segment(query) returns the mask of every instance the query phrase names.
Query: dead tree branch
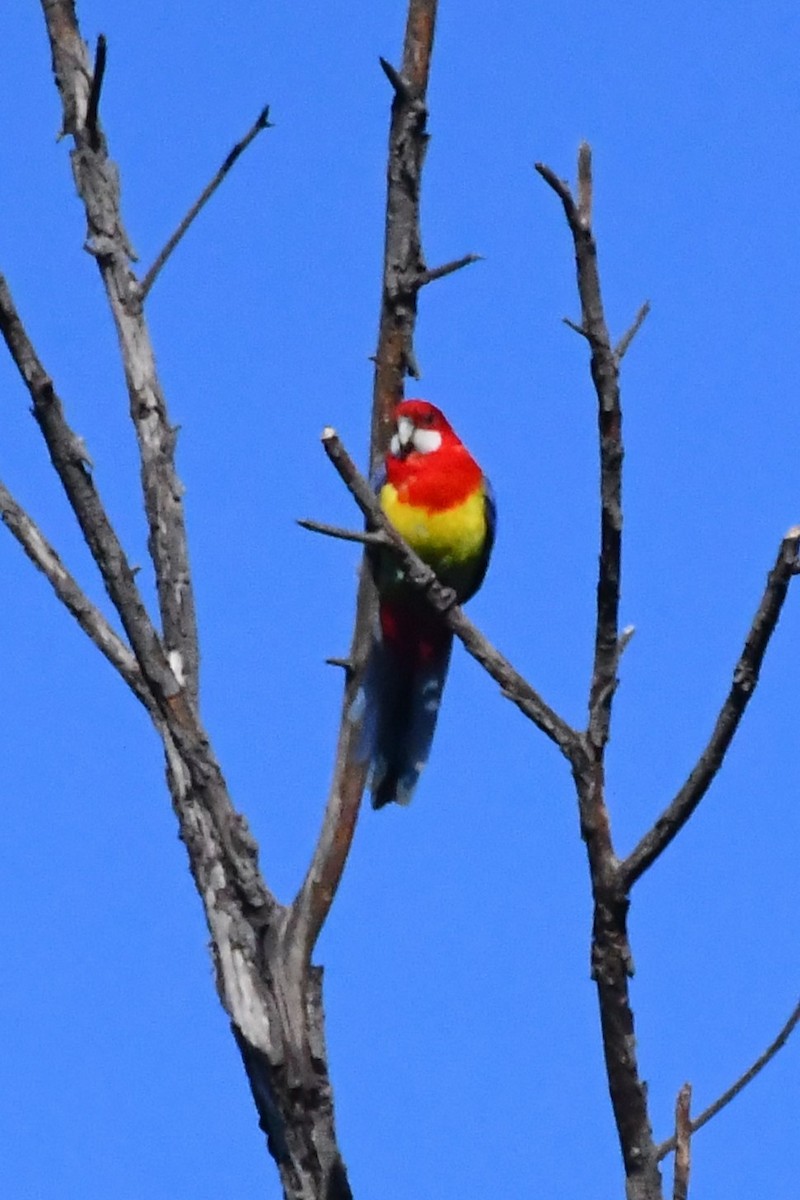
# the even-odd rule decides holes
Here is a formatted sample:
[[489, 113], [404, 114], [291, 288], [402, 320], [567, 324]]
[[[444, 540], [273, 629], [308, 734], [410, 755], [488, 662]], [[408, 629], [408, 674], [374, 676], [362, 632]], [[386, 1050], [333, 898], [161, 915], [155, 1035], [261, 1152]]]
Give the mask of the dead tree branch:
[[601, 538], [594, 665], [589, 704], [589, 736], [597, 749], [602, 750], [608, 739], [613, 697], [617, 683], [616, 678], [622, 542], [622, 502], [621, 495], [623, 452], [618, 360], [611, 345], [603, 308], [597, 259], [597, 247], [592, 228], [592, 207], [593, 191], [590, 146], [583, 142], [578, 154], [578, 202], [574, 200], [569, 186], [541, 162], [535, 168], [561, 199], [574, 244], [581, 311], [580, 330], [589, 343], [591, 353], [590, 368], [598, 402], [598, 424], [600, 448]]
[[160, 252], [142, 279], [138, 291], [140, 301], [144, 302], [163, 267], [202, 209], [219, 187], [238, 159], [262, 130], [272, 127], [269, 121], [269, 106], [265, 106], [243, 138], [232, 148], [219, 169], [181, 221]]
[[[78, 617], [134, 688], [146, 689], [149, 711], [164, 743], [169, 789], [211, 936], [218, 991], [245, 1066], [262, 1128], [279, 1169], [287, 1200], [351, 1200], [346, 1171], [337, 1145], [324, 1039], [320, 973], [308, 963], [309, 943], [288, 937], [290, 910], [279, 904], [260, 875], [257, 849], [243, 817], [234, 810], [221, 769], [199, 718], [197, 702], [199, 656], [180, 485], [174, 466], [175, 438], [158, 378], [127, 237], [122, 228], [118, 179], [98, 117], [101, 57], [93, 75], [77, 23], [73, 0], [42, 0], [66, 130], [74, 139], [73, 170], [88, 222], [88, 248], [97, 261], [117, 328], [141, 462], [143, 490], [162, 626], [158, 630], [145, 609], [132, 571], [97, 494], [86, 449], [67, 423], [62, 405], [17, 316], [7, 288], [0, 286], [0, 327], [34, 402], [34, 411], [61, 479], [129, 638], [140, 676], [135, 675], [124, 649], [108, 635], [96, 613], [86, 609], [51, 548], [36, 541], [36, 533], [7, 502], [5, 508], [18, 539], [46, 572], [61, 599]], [[226, 166], [244, 149], [241, 143]]]
[[150, 534], [149, 548], [155, 571], [166, 653], [179, 656], [188, 700], [196, 705], [199, 682], [199, 651], [182, 500], [183, 490], [174, 465], [177, 430], [171, 425], [157, 373], [152, 345], [141, 308], [139, 286], [131, 266], [132, 250], [122, 222], [118, 171], [110, 156], [96, 110], [90, 113], [93, 73], [86, 46], [79, 33], [73, 0], [42, 0], [55, 77], [63, 105], [63, 131], [73, 138], [72, 163], [76, 186], [85, 208], [87, 224], [86, 249], [95, 257], [117, 330], [130, 401], [130, 410], [139, 444], [143, 493]]
[[451, 261], [436, 268], [427, 269], [418, 277], [416, 286], [420, 288], [482, 260], [482, 255], [471, 253], [456, 260]]
[[[600, 498], [601, 524], [594, 660], [589, 692], [588, 727], [583, 739], [584, 759], [573, 768], [583, 840], [586, 844], [594, 907], [592, 942], [592, 976], [597, 986], [607, 1079], [626, 1173], [628, 1200], [661, 1200], [662, 1189], [648, 1109], [646, 1088], [639, 1071], [628, 979], [632, 972], [632, 955], [627, 931], [628, 895], [614, 847], [605, 791], [605, 750], [609, 736], [613, 698], [617, 684], [617, 667], [626, 640], [619, 630], [622, 536], [622, 414], [619, 384], [619, 355], [612, 348], [603, 308], [595, 240], [592, 227], [593, 188], [591, 150], [585, 142], [579, 148], [577, 201], [568, 184], [541, 162], [535, 168], [561, 200], [574, 245], [582, 321], [574, 328], [589, 342], [591, 374], [597, 399], [600, 458]], [[644, 317], [640, 316], [621, 344], [624, 352]]]
[[673, 1193], [673, 1200], [688, 1200], [688, 1188], [691, 1163], [691, 1141], [692, 1125], [690, 1117], [690, 1108], [692, 1089], [690, 1084], [686, 1082], [680, 1090], [676, 1101], [675, 1120], [675, 1151]]
[[427, 271], [422, 249], [420, 225], [420, 197], [423, 165], [428, 142], [426, 97], [437, 10], [437, 0], [409, 0], [402, 63], [399, 72], [382, 58], [381, 65], [394, 90], [391, 112], [387, 169], [387, 194], [382, 293], [375, 372], [369, 470], [373, 472], [388, 447], [394, 407], [403, 398], [406, 375], [420, 376], [413, 345], [419, 292]]
[[0, 482], [0, 518], [32, 561], [48, 580], [58, 597], [90, 639], [118, 672], [143, 704], [152, 714], [155, 707], [150, 693], [144, 684], [135, 656], [114, 630], [99, 609], [90, 601], [74, 578], [64, 566], [58, 554], [32, 519], [17, 502], [5, 486]]
[[764, 657], [780, 616], [792, 578], [797, 572], [800, 547], [800, 527], [792, 527], [781, 542], [774, 567], [770, 571], [762, 598], [745, 641], [743, 650], [734, 670], [731, 688], [721, 709], [709, 741], [685, 783], [671, 802], [623, 863], [621, 868], [627, 889], [631, 887], [672, 842], [701, 802], [718, 772], [756, 687]]
[[614, 350], [614, 357], [618, 367], [626, 353], [650, 312], [650, 305], [649, 301], [645, 301], [638, 311], [629, 329], [623, 334]]
[[179, 695], [180, 688], [139, 592], [133, 572], [96, 489], [85, 444], [67, 423], [61, 401], [27, 334], [15, 307], [6, 280], [0, 275], [0, 331], [30, 394], [34, 416], [42, 432], [54, 466], [133, 649], [143, 674], [159, 705], [170, 704]]
[[[421, 249], [420, 218], [421, 175], [427, 141], [427, 117], [426, 98], [438, 0], [409, 0], [402, 63], [399, 72], [382, 59], [381, 64], [394, 89], [388, 148], [386, 218], [382, 292], [374, 380], [370, 446], [371, 470], [380, 461], [388, 445], [393, 410], [403, 396], [406, 374], [416, 375], [413, 342], [418, 296], [425, 267]], [[357, 599], [354, 631], [349, 654], [333, 778], [318, 840], [307, 875], [293, 903], [290, 922], [291, 938], [302, 942], [309, 956], [332, 902], [348, 857], [369, 768], [361, 753], [362, 721], [357, 715], [356, 703], [376, 619], [376, 597], [369, 571], [362, 567]]]
[[[690, 1123], [690, 1132], [692, 1136], [721, 1111], [754, 1079], [785, 1045], [793, 1031], [800, 1023], [800, 1000], [773, 1041], [766, 1049], [730, 1087]], [[676, 1148], [676, 1137], [672, 1136], [657, 1147], [657, 1154], [659, 1161]]]

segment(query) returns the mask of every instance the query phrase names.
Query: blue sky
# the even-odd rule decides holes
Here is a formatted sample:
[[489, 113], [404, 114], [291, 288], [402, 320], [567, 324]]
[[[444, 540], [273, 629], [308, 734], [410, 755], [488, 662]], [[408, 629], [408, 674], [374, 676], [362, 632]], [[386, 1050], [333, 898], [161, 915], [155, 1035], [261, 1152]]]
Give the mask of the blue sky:
[[[796, 198], [800, 191], [799, 12], [795, 4], [597, 4], [483, 5], [442, 5], [434, 61], [422, 231], [431, 266], [473, 250], [486, 260], [424, 291], [416, 345], [425, 378], [408, 390], [440, 404], [493, 479], [501, 514], [493, 566], [470, 614], [568, 720], [582, 721], [590, 661], [597, 540], [595, 417], [584, 346], [559, 320], [577, 314], [571, 249], [559, 203], [531, 169], [537, 159], [572, 177], [580, 138], [594, 145], [597, 227], [609, 324], [620, 334], [646, 297], [653, 311], [624, 364], [626, 547], [622, 620], [638, 629], [624, 659], [609, 766], [609, 796], [619, 849], [626, 852], [680, 785], [707, 737], [783, 532], [800, 519]], [[224, 155], [268, 101], [275, 125], [249, 150], [158, 281], [148, 306], [158, 359], [179, 441], [203, 638], [203, 713], [235, 797], [259, 839], [267, 882], [285, 900], [300, 881], [320, 820], [331, 769], [342, 682], [323, 660], [349, 644], [357, 552], [298, 530], [296, 516], [357, 524], [353, 504], [319, 450], [318, 432], [330, 422], [364, 459], [377, 321], [389, 90], [376, 58], [399, 59], [405, 5], [382, 1], [358, 11], [239, 1], [234, 19], [213, 5], [114, 4], [80, 3], [83, 34], [110, 40], [102, 116], [121, 172], [127, 228], [145, 268]], [[567, 767], [551, 747], [462, 652], [455, 655], [432, 759], [411, 809], [363, 813], [345, 880], [320, 945], [340, 1137], [356, 1197], [611, 1197], [623, 1192], [588, 969], [589, 893]], [[204, 926], [164, 787], [158, 743], [138, 707], [7, 536], [1, 539], [0, 663], [5, 681], [0, 868], [7, 889], [0, 1016], [0, 1175], [14, 1200], [208, 1200], [280, 1195], [213, 985]], [[687, 1078], [703, 1108], [763, 1049], [798, 995], [798, 789], [796, 763], [800, 594], [791, 595], [753, 704], [718, 782], [680, 840], [636, 887], [631, 920], [639, 1049], [658, 1139], [669, 1134], [675, 1093]], [[134, 561], [147, 561], [134, 446], [113, 335], [73, 189], [40, 11], [31, 3], [3, 6], [0, 262], [33, 338], [96, 462], [95, 476]], [[798, 1044], [790, 1044], [752, 1087], [694, 1141], [693, 1195], [790, 1200], [800, 1173]], [[57, 485], [13, 368], [0, 355], [1, 473], [99, 603], [103, 592]]]

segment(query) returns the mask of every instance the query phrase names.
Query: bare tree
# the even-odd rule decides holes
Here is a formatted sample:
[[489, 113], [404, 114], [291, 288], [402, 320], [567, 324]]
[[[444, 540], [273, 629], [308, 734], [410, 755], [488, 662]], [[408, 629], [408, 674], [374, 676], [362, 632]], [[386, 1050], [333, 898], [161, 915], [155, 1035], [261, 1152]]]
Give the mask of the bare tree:
[[[141, 462], [141, 486], [157, 588], [158, 615], [149, 612], [137, 579], [94, 481], [89, 451], [70, 424], [56, 386], [27, 333], [6, 280], [0, 276], [0, 331], [32, 401], [34, 417], [119, 619], [120, 633], [93, 603], [23, 506], [0, 484], [0, 516], [92, 642], [115, 668], [148, 714], [163, 743], [169, 790], [210, 934], [218, 994], [244, 1065], [259, 1119], [288, 1200], [344, 1200], [352, 1194], [336, 1135], [324, 1030], [321, 971], [311, 960], [346, 864], [368, 770], [357, 751], [361, 726], [353, 711], [372, 631], [375, 597], [368, 570], [362, 572], [351, 651], [346, 662], [341, 724], [333, 779], [320, 831], [303, 884], [291, 904], [281, 903], [266, 885], [246, 820], [233, 806], [223, 773], [200, 717], [199, 647], [181, 485], [175, 470], [176, 439], [156, 367], [145, 314], [146, 299], [184, 233], [244, 150], [269, 123], [264, 108], [149, 268], [137, 275], [121, 214], [119, 181], [100, 119], [106, 47], [101, 37], [93, 61], [79, 32], [73, 0], [41, 0], [63, 109], [63, 132], [72, 139], [72, 166], [87, 221], [86, 248], [96, 262], [116, 329]], [[632, 959], [627, 922], [633, 886], [669, 847], [709, 790], [747, 707], [799, 561], [800, 527], [791, 528], [781, 542], [710, 739], [682, 787], [625, 858], [616, 853], [606, 789], [606, 756], [620, 661], [633, 630], [619, 628], [622, 551], [622, 413], [619, 382], [621, 363], [649, 309], [644, 304], [616, 345], [605, 322], [593, 226], [591, 150], [584, 144], [579, 151], [576, 192], [543, 163], [535, 168], [561, 203], [574, 245], [581, 316], [569, 325], [587, 342], [597, 404], [600, 463], [600, 545], [594, 659], [588, 686], [586, 728], [573, 727], [541, 696], [455, 606], [451, 595], [386, 522], [370, 489], [331, 428], [323, 433], [324, 448], [366, 518], [367, 532], [343, 530], [308, 519], [306, 527], [331, 536], [380, 545], [397, 556], [408, 576], [509, 699], [562, 752], [573, 778], [593, 897], [591, 959], [599, 1006], [606, 1071], [630, 1200], [659, 1200], [664, 1194], [658, 1163], [675, 1151], [674, 1197], [688, 1195], [691, 1136], [743, 1088], [783, 1045], [800, 1019], [800, 1004], [765, 1053], [711, 1106], [692, 1119], [688, 1084], [678, 1098], [674, 1136], [655, 1142], [638, 1058], [628, 983]], [[426, 285], [477, 260], [473, 253], [430, 269], [422, 252], [419, 199], [427, 136], [426, 96], [436, 15], [436, 0], [410, 0], [401, 67], [380, 60], [393, 92], [389, 139], [384, 269], [372, 415], [372, 466], [385, 454], [394, 406], [404, 393], [405, 377], [418, 374], [413, 345], [419, 291]]]

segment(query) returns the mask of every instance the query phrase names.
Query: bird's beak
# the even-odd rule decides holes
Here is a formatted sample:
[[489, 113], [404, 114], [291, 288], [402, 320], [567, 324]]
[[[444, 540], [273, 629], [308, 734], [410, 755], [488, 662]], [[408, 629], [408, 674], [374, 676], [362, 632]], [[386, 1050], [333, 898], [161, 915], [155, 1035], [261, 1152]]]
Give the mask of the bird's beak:
[[391, 440], [391, 450], [393, 455], [398, 458], [404, 458], [414, 449], [413, 440], [415, 429], [414, 423], [408, 417], [402, 416], [397, 420], [397, 430]]
[[413, 422], [407, 417], [400, 417], [397, 424], [398, 441], [402, 450], [407, 451], [411, 445], [415, 427]]

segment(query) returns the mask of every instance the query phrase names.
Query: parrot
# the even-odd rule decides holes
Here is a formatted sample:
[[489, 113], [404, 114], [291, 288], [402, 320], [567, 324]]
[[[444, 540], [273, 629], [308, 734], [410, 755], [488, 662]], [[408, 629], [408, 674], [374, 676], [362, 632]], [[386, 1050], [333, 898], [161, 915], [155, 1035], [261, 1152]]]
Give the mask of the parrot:
[[[459, 604], [473, 597], [484, 579], [495, 536], [496, 508], [491, 485], [442, 412], [424, 399], [407, 399], [396, 405], [394, 428], [384, 465], [373, 481], [384, 514], [412, 548], [435, 572], [442, 585], [453, 589]], [[408, 805], [429, 754], [452, 649], [453, 634], [422, 594], [408, 583], [395, 557], [385, 550], [371, 553], [371, 566], [378, 593], [378, 620], [364, 676], [365, 727], [370, 763], [368, 780], [373, 808], [379, 809], [391, 802]]]

